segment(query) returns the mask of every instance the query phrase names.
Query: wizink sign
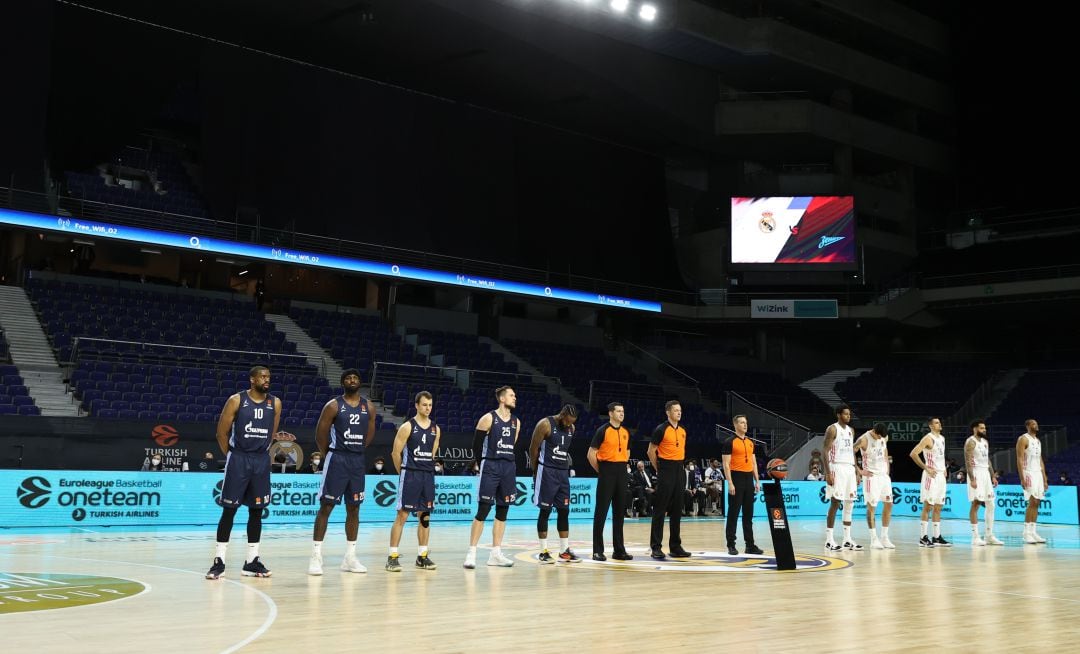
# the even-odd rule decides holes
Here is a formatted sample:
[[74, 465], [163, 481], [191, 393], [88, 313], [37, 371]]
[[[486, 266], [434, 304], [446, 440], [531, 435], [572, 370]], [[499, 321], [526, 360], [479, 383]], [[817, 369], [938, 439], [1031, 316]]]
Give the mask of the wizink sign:
[[750, 317], [754, 319], [834, 319], [838, 318], [838, 302], [832, 299], [778, 300], [761, 300], [753, 299], [750, 304], [751, 309]]
[[[0, 525], [10, 527], [156, 525], [214, 525], [220, 517], [221, 475], [198, 473], [34, 471], [0, 470]], [[310, 523], [318, 512], [321, 476], [312, 474], [273, 474], [270, 501], [261, 511], [267, 523]], [[470, 521], [475, 512], [478, 484], [478, 477], [435, 476], [434, 519]], [[392, 522], [396, 516], [399, 477], [388, 475], [368, 475], [360, 519], [366, 522]], [[596, 479], [572, 479], [569, 503], [572, 517], [590, 519], [593, 511]], [[531, 502], [533, 479], [518, 478], [513, 508], [509, 517], [513, 520], [536, 520], [537, 510]], [[335, 523], [345, 522], [345, 511], [335, 511], [330, 518]], [[237, 519], [239, 525], [247, 518], [244, 510]]]

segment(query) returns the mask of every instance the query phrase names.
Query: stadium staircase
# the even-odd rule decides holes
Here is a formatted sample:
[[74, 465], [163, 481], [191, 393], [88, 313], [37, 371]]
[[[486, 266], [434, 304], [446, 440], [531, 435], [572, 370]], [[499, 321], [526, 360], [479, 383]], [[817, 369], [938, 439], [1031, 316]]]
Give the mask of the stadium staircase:
[[277, 329], [285, 334], [288, 341], [294, 342], [297, 347], [297, 352], [306, 356], [308, 362], [321, 371], [325, 369], [324, 376], [335, 388], [339, 385], [343, 368], [334, 357], [309, 336], [306, 331], [302, 328], [288, 316], [280, 314], [269, 314], [265, 316]]
[[799, 386], [811, 392], [830, 407], [837, 407], [845, 402], [836, 392], [835, 388], [837, 384], [865, 373], [871, 372], [873, 368], [857, 368], [848, 370], [835, 370], [800, 383]]
[[78, 406], [64, 384], [64, 375], [24, 289], [12, 286], [0, 286], [0, 325], [10, 346], [10, 354], [13, 363], [17, 368], [31, 397], [43, 416], [79, 416]]
[[514, 364], [523, 373], [535, 376], [543, 380], [546, 387], [551, 395], [558, 395], [563, 403], [568, 403], [584, 407], [585, 402], [571, 393], [569, 389], [556, 385], [552, 379], [513, 352], [489, 337], [479, 337], [479, 342], [487, 344], [493, 352], [501, 354], [507, 362]]

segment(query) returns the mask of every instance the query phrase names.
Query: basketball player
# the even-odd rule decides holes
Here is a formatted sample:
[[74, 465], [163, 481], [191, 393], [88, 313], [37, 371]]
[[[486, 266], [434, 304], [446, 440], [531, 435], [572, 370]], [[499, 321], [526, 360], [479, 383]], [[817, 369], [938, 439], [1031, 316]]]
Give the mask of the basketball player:
[[343, 501], [346, 508], [345, 528], [347, 544], [341, 570], [356, 573], [366, 573], [366, 567], [359, 563], [355, 555], [359, 521], [359, 508], [364, 499], [365, 487], [365, 470], [364, 447], [375, 433], [376, 415], [374, 405], [360, 394], [360, 375], [357, 369], [348, 369], [342, 372], [340, 381], [344, 391], [343, 395], [328, 401], [322, 410], [316, 429], [316, 443], [324, 461], [320, 491], [321, 505], [314, 524], [313, 548], [308, 571], [310, 575], [322, 575], [322, 545], [329, 518], [335, 506]]
[[[871, 549], [895, 549], [895, 545], [889, 540], [888, 533], [893, 505], [892, 489], [889, 460], [887, 447], [888, 437], [887, 426], [883, 423], [876, 423], [873, 429], [862, 434], [854, 445], [854, 449], [861, 453], [863, 493], [866, 504], [867, 525], [871, 533]], [[877, 534], [875, 524], [875, 515], [876, 507], [879, 502], [883, 504], [881, 539]]]
[[547, 546], [548, 520], [553, 507], [557, 514], [557, 527], [560, 540], [558, 560], [567, 563], [580, 562], [580, 558], [573, 553], [569, 546], [570, 467], [568, 450], [574, 434], [578, 408], [571, 404], [565, 404], [557, 415], [541, 419], [535, 426], [529, 449], [530, 461], [534, 462], [534, 481], [533, 504], [538, 507], [537, 530], [541, 551], [537, 561], [543, 564], [553, 564], [556, 559], [550, 553]]
[[493, 543], [487, 566], [512, 567], [513, 561], [502, 554], [501, 547], [509, 506], [516, 498], [516, 467], [514, 450], [520, 427], [520, 420], [512, 416], [511, 412], [516, 406], [516, 394], [510, 386], [503, 386], [495, 390], [499, 408], [482, 416], [477, 423], [474, 439], [475, 458], [480, 459], [479, 499], [477, 512], [471, 526], [470, 545], [463, 567], [470, 570], [476, 568], [476, 547], [482, 533], [484, 524], [493, 504], [496, 508], [493, 530]]
[[[989, 449], [986, 426], [984, 420], [976, 420], [971, 423], [972, 435], [967, 438], [964, 449], [968, 481], [967, 495], [971, 505], [969, 516], [971, 525], [973, 546], [1002, 545], [1001, 541], [994, 536], [993, 531], [997, 481], [989, 459]], [[986, 536], [985, 540], [980, 537], [978, 531], [978, 509], [980, 505], [985, 506]]]
[[[945, 450], [945, 437], [941, 434], [942, 424], [940, 418], [932, 417], [928, 423], [930, 430], [910, 453], [911, 458], [923, 470], [921, 482], [920, 499], [923, 505], [920, 527], [921, 531], [920, 547], [952, 547], [940, 534], [940, 515], [946, 497], [947, 489]], [[932, 513], [933, 522], [933, 538], [929, 538], [927, 518]]]
[[270, 483], [271, 464], [269, 450], [272, 440], [294, 441], [292, 434], [277, 433], [281, 412], [281, 400], [269, 394], [270, 370], [264, 366], [255, 366], [249, 371], [250, 390], [232, 395], [225, 403], [217, 426], [216, 437], [226, 460], [221, 496], [222, 514], [218, 524], [215, 557], [205, 578], [212, 580], [220, 579], [224, 572], [226, 551], [236, 512], [241, 504], [247, 504], [249, 514], [247, 523], [248, 551], [241, 573], [245, 576], [268, 577], [272, 574], [259, 559], [259, 546], [262, 523], [262, 510], [269, 504], [271, 488]]
[[428, 547], [430, 532], [430, 516], [433, 506], [435, 488], [434, 481], [434, 455], [438, 450], [441, 430], [430, 418], [433, 406], [433, 397], [428, 391], [421, 391], [415, 395], [416, 416], [401, 425], [397, 432], [391, 454], [395, 469], [399, 470], [399, 492], [396, 506], [397, 514], [390, 533], [390, 549], [385, 569], [389, 572], [401, 572], [398, 549], [403, 529], [411, 512], [417, 515], [418, 555], [415, 562], [416, 567], [425, 570], [435, 570], [438, 566], [428, 558]]
[[[854, 442], [853, 429], [850, 425], [851, 411], [847, 405], [839, 405], [835, 411], [837, 422], [829, 426], [826, 431], [823, 446], [827, 454], [823, 459], [826, 480], [825, 497], [831, 501], [828, 511], [825, 548], [830, 551], [838, 551], [844, 549], [859, 551], [863, 549], [862, 545], [855, 543], [851, 535], [851, 524], [854, 504], [857, 492], [858, 476], [854, 458]], [[843, 546], [837, 545], [834, 540], [833, 532], [836, 512], [843, 505]]]
[[1035, 419], [1028, 419], [1025, 423], [1027, 431], [1019, 437], [1016, 445], [1017, 467], [1025, 498], [1029, 502], [1025, 514], [1024, 542], [1030, 544], [1045, 543], [1046, 539], [1037, 534], [1036, 527], [1039, 503], [1043, 499], [1048, 482], [1041, 453], [1041, 442], [1038, 436], [1039, 425]]

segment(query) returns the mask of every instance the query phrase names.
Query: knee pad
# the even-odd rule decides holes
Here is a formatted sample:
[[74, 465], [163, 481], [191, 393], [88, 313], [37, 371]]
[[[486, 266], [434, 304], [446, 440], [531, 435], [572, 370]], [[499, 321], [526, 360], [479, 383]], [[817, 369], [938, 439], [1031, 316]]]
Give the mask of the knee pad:
[[418, 516], [418, 520], [421, 527], [426, 528], [430, 527], [430, 513], [422, 513]]
[[546, 533], [548, 530], [548, 523], [551, 510], [551, 507], [543, 507], [539, 509], [537, 523], [537, 528], [538, 532]]
[[843, 502], [843, 512], [842, 514], [844, 522], [851, 522], [853, 514], [854, 502], [849, 500]]
[[483, 522], [485, 521], [490, 511], [492, 505], [488, 503], [481, 502], [478, 506], [476, 515], [475, 516], [475, 520]]
[[561, 532], [569, 531], [569, 509], [564, 507], [557, 509], [557, 529]]
[[505, 522], [507, 518], [509, 506], [508, 505], [496, 506], [496, 512], [495, 519], [501, 521]]

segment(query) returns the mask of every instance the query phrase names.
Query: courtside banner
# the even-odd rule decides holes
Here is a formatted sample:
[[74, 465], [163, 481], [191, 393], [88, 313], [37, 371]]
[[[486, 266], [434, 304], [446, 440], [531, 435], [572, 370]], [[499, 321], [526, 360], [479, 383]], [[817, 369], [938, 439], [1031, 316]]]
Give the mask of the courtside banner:
[[[0, 474], [0, 527], [116, 526], [129, 525], [216, 525], [221, 513], [220, 498], [222, 475], [201, 473], [165, 473], [29, 470], [2, 470]], [[312, 474], [273, 474], [271, 484], [271, 501], [262, 511], [266, 523], [311, 523], [318, 511], [321, 476]], [[433, 520], [470, 521], [475, 513], [478, 477], [436, 476]], [[365, 501], [361, 507], [361, 520], [369, 522], [391, 522], [395, 519], [399, 477], [369, 475], [366, 479]], [[570, 509], [572, 518], [591, 519], [594, 504], [596, 479], [571, 479]], [[535, 520], [538, 512], [531, 502], [532, 478], [518, 477], [516, 498], [509, 514], [510, 520]], [[331, 522], [344, 523], [345, 511], [339, 507], [331, 516]], [[241, 510], [236, 517], [238, 522], [246, 521], [247, 511]]]
[[[825, 483], [810, 481], [782, 482], [783, 494], [788, 517], [826, 516], [829, 505], [825, 498]], [[1038, 522], [1061, 524], [1080, 524], [1076, 486], [1050, 486], [1040, 504]], [[996, 504], [995, 521], [1023, 522], [1026, 505], [1022, 487], [1018, 485], [999, 485], [996, 489]], [[893, 482], [893, 516], [919, 517], [922, 507], [919, 499], [920, 483]], [[967, 519], [971, 503], [967, 500], [967, 484], [948, 484], [946, 500], [941, 513], [943, 519]], [[754, 516], [763, 518], [767, 516], [764, 499], [764, 493], [760, 492], [756, 498]], [[856, 516], [864, 516], [866, 507], [860, 486], [854, 509]], [[881, 506], [877, 511], [879, 523]]]

